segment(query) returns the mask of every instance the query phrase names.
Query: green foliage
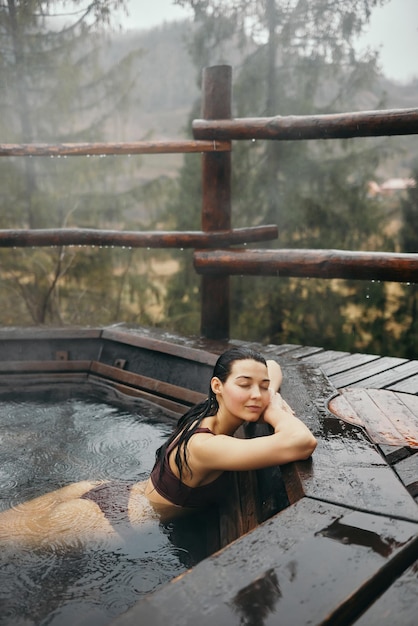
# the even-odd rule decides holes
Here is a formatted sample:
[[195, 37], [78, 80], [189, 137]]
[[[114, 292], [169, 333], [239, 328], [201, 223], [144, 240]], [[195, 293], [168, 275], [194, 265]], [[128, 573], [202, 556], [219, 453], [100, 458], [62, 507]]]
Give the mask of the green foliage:
[[[394, 353], [409, 358], [416, 358], [416, 347], [418, 343], [418, 285], [414, 283], [399, 285], [399, 292], [393, 314], [393, 318], [397, 331], [397, 344], [394, 348]], [[418, 253], [418, 163], [412, 166], [412, 177], [415, 181], [415, 186], [411, 186], [400, 202], [402, 221], [399, 237], [401, 251], [407, 253]]]
[[401, 249], [404, 252], [409, 252], [414, 253], [418, 252], [418, 164], [416, 164], [412, 173], [412, 177], [415, 181], [415, 186], [409, 187], [406, 197], [401, 199], [402, 224], [402, 228], [400, 233]]
[[[0, 74], [2, 82], [0, 130], [4, 143], [50, 143], [104, 140], [109, 118], [122, 120], [129, 109], [129, 94], [133, 84], [131, 68], [140, 53], [134, 48], [115, 59], [108, 58], [108, 28], [113, 10], [125, 4], [120, 0], [77, 0], [58, 2], [12, 0], [0, 6]], [[0, 198], [0, 228], [52, 228], [78, 226], [83, 227], [121, 228], [134, 212], [139, 195], [144, 202], [147, 190], [130, 190], [126, 183], [134, 161], [120, 157], [40, 158], [1, 159], [0, 174], [3, 181]], [[118, 319], [129, 283], [135, 280], [131, 254], [127, 261], [114, 250], [45, 249], [2, 251], [1, 289], [13, 307], [4, 306], [0, 318], [2, 324], [53, 323], [106, 323]], [[143, 294], [153, 286], [143, 275], [137, 295]], [[127, 306], [127, 317], [137, 316], [132, 306]], [[144, 265], [136, 254], [138, 265]], [[145, 309], [137, 303], [137, 311]]]
[[[224, 62], [227, 42], [232, 40], [241, 51], [241, 59], [234, 72], [234, 117], [254, 117], [332, 113], [365, 108], [361, 104], [367, 100], [370, 108], [380, 108], [383, 99], [375, 86], [377, 80], [376, 55], [369, 53], [358, 59], [353, 42], [368, 20], [372, 8], [383, 3], [376, 0], [313, 1], [201, 0], [179, 1], [194, 8], [196, 32], [191, 48], [197, 68]], [[279, 228], [279, 247], [390, 250], [394, 244], [385, 231], [387, 219], [383, 206], [368, 195], [368, 181], [375, 179], [377, 166], [387, 150], [384, 140], [357, 139], [336, 141], [238, 142], [233, 145], [233, 222], [236, 227], [275, 222]], [[352, 281], [232, 277], [232, 301], [231, 334], [245, 339], [324, 346], [347, 350], [379, 348], [383, 350], [390, 308], [388, 296], [382, 284]], [[193, 296], [183, 293], [176, 306], [178, 316], [189, 307]], [[194, 197], [195, 190], [184, 175], [182, 193]]]
[[[65, 13], [78, 9], [77, 18], [65, 23], [49, 16], [63, 3], [14, 1], [0, 6], [0, 130], [3, 142], [38, 141], [45, 142], [174, 137], [179, 132], [176, 125], [196, 96], [195, 78], [207, 64], [230, 63], [234, 68], [233, 108], [235, 117], [319, 113], [378, 108], [383, 104], [379, 88], [375, 87], [376, 57], [372, 53], [358, 60], [351, 45], [353, 35], [364, 24], [369, 8], [378, 3], [362, 1], [315, 2], [194, 1], [196, 24], [167, 25], [147, 33], [125, 34], [104, 40], [103, 24], [111, 19], [116, 2], [65, 2]], [[345, 141], [235, 142], [233, 152], [233, 224], [243, 226], [274, 222], [280, 226], [278, 246], [390, 250], [395, 245], [385, 232], [388, 215], [386, 206], [367, 195], [367, 182], [379, 178], [379, 164], [393, 149], [394, 141], [358, 139]], [[1, 324], [105, 324], [120, 321], [162, 325], [186, 334], [199, 334], [200, 313], [200, 280], [194, 271], [191, 251], [176, 252], [72, 247], [30, 250], [0, 250], [0, 290], [2, 301]], [[138, 171], [144, 159], [132, 157], [28, 159], [16, 158], [0, 159], [0, 228], [81, 226], [111, 228], [200, 229], [201, 191], [200, 155], [186, 155], [178, 180], [160, 156], [153, 156], [159, 178], [152, 180]], [[360, 350], [412, 356], [417, 332], [415, 287], [357, 281], [326, 281], [307, 279], [232, 277], [232, 335], [245, 339], [308, 344], [353, 351]], [[414, 106], [416, 89], [386, 84], [390, 106]], [[405, 213], [404, 249], [413, 249], [415, 208], [412, 203]], [[16, 57], [8, 6], [18, 7], [21, 52]], [[188, 44], [196, 62], [193, 72], [181, 45], [186, 32], [196, 37]], [[200, 115], [197, 101], [186, 125]], [[411, 150], [408, 146], [402, 166], [408, 169]], [[402, 92], [406, 102], [393, 100]], [[127, 123], [127, 112], [136, 113]]]
[[[197, 335], [199, 331], [201, 304], [200, 292], [199, 288], [200, 280], [193, 267], [193, 260], [191, 251], [180, 251], [173, 256], [178, 263], [178, 272], [169, 280], [164, 306], [164, 325], [178, 332], [191, 335]], [[167, 205], [163, 218], [168, 227], [173, 230], [201, 230], [201, 207], [202, 197], [201, 174], [201, 160], [197, 154], [186, 154], [172, 196]], [[192, 110], [190, 117], [190, 121], [197, 116], [197, 110]]]

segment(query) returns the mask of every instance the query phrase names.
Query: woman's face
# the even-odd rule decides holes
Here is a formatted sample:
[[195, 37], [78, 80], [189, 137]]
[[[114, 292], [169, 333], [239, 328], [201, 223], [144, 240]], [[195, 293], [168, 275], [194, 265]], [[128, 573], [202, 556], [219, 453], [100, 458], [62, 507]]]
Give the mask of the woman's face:
[[223, 384], [219, 379], [213, 379], [215, 386], [211, 385], [217, 396], [220, 410], [225, 410], [234, 417], [247, 421], [257, 421], [264, 410], [270, 401], [269, 382], [267, 368], [264, 364], [252, 359], [246, 359], [233, 362], [230, 374]]

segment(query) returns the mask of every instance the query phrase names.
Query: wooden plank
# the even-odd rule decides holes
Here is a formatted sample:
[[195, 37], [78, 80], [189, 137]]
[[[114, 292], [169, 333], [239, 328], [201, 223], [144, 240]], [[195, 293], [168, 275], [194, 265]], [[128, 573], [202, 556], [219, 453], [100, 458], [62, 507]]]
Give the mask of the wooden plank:
[[0, 381], [3, 387], [24, 385], [30, 388], [34, 387], [39, 384], [43, 384], [47, 383], [52, 385], [75, 381], [87, 381], [88, 377], [88, 371], [72, 372], [35, 372], [15, 373], [0, 376]]
[[401, 365], [382, 372], [378, 374], [371, 376], [367, 379], [367, 387], [372, 388], [390, 388], [397, 383], [405, 380], [415, 374], [418, 374], [418, 361], [408, 361]]
[[405, 362], [405, 359], [390, 357], [383, 357], [359, 366], [352, 370], [332, 376], [332, 382], [337, 388], [357, 385], [361, 385], [363, 387], [370, 387], [369, 379], [371, 376], [385, 372]]
[[70, 373], [40, 373], [32, 372], [24, 374], [14, 374], [0, 377], [0, 390], [2, 394], [15, 394], [15, 397], [20, 397], [21, 394], [35, 392], [49, 391], [56, 386], [64, 388], [73, 385], [75, 389], [82, 391], [82, 387], [88, 380], [88, 372]]
[[411, 453], [410, 449], [404, 446], [392, 446], [384, 444], [379, 444], [379, 448], [387, 461], [391, 465], [395, 464], [401, 460], [408, 457]]
[[414, 360], [412, 361], [408, 361], [400, 365], [393, 368], [393, 373], [400, 376], [405, 379], [410, 377], [418, 373], [418, 361]]
[[[89, 378], [89, 373], [96, 375], [96, 381], [99, 376], [106, 380], [108, 384], [115, 383], [120, 383], [124, 385], [124, 393], [131, 387], [130, 395], [134, 395], [132, 389], [137, 388], [143, 392], [142, 396], [157, 403], [157, 396], [171, 400], [175, 403], [164, 403], [168, 408], [182, 414], [190, 406], [203, 400], [206, 395], [195, 391], [134, 373], [117, 367], [111, 366], [95, 361], [64, 361], [58, 360], [56, 361], [23, 361], [0, 363], [0, 388], [6, 388], [9, 392], [11, 388], [17, 389], [20, 385], [32, 389], [36, 386], [48, 384], [53, 385], [74, 382], [75, 380], [87, 382]], [[81, 378], [77, 373], [84, 374]]]
[[[268, 344], [263, 346], [263, 354], [267, 355], [274, 354], [276, 353], [277, 349], [281, 348], [278, 345], [274, 344]], [[236, 343], [236, 340], [232, 340], [231, 343]], [[239, 342], [241, 345], [245, 343], [246, 342]]]
[[350, 353], [342, 351], [325, 350], [320, 353], [308, 356], [303, 358], [303, 361], [307, 363], [322, 367], [326, 363], [331, 362], [336, 362], [338, 359], [349, 356]]
[[203, 400], [206, 395], [194, 391], [152, 378], [134, 373], [101, 363], [97, 362], [92, 362], [91, 372], [98, 376], [136, 388], [141, 389], [156, 396], [160, 396], [179, 401], [184, 405], [192, 405]]
[[16, 361], [0, 362], [0, 372], [3, 376], [8, 374], [25, 373], [36, 372], [34, 373], [49, 372], [88, 372], [90, 369], [91, 361], [87, 360], [57, 360], [53, 361]]
[[[418, 509], [413, 499], [391, 468], [384, 461], [376, 450], [373, 458], [369, 450], [367, 458], [358, 454], [358, 450], [348, 443], [345, 450], [338, 449], [333, 456], [334, 447], [330, 446], [321, 455], [315, 454], [314, 463], [315, 469], [297, 464], [282, 467], [282, 473], [287, 488], [290, 476], [295, 486], [299, 480], [299, 487], [295, 487], [292, 493], [288, 492], [289, 499], [291, 504], [300, 499], [302, 495], [364, 511], [397, 517], [410, 520], [418, 521]], [[334, 455], [334, 465], [330, 463]], [[348, 455], [355, 456], [349, 460]], [[293, 498], [293, 492], [297, 497]]]
[[[91, 374], [88, 379], [88, 383], [95, 395], [99, 394], [108, 401], [113, 401], [122, 397], [124, 402], [130, 399], [143, 399], [161, 407], [172, 417], [177, 418], [187, 410], [188, 406], [170, 399], [158, 396], [153, 393], [112, 380], [102, 378]], [[162, 417], [158, 415], [158, 420]]]
[[403, 393], [397, 393], [385, 390], [368, 390], [369, 395], [378, 407], [395, 426], [399, 433], [403, 436], [405, 443], [408, 447], [418, 449], [418, 397]]
[[239, 504], [239, 491], [238, 474], [236, 473], [232, 473], [228, 485], [228, 492], [229, 496], [220, 508], [219, 513], [220, 545], [223, 548], [243, 534], [243, 520]]
[[389, 385], [388, 388], [393, 391], [403, 392], [413, 394], [418, 394], [418, 375], [414, 375], [400, 382], [393, 384]]
[[312, 346], [301, 346], [300, 348], [296, 348], [292, 353], [292, 358], [303, 359], [311, 355], [314, 355], [323, 352], [323, 348]]
[[334, 362], [332, 361], [323, 364], [322, 368], [325, 374], [332, 379], [332, 377], [343, 372], [346, 372], [366, 363], [370, 363], [373, 361], [382, 358], [378, 355], [373, 355], [357, 353], [353, 353], [341, 358]]
[[343, 389], [341, 395], [332, 399], [329, 404], [329, 408], [334, 414], [348, 422], [362, 425], [366, 430], [373, 443], [399, 446], [406, 446], [418, 449], [418, 398], [414, 396], [410, 398], [404, 398], [405, 394], [400, 394], [385, 390], [352, 388]]
[[[213, 366], [217, 360], [217, 355], [204, 348], [200, 349], [190, 345], [185, 345], [185, 342], [176, 341], [176, 337], [171, 335], [168, 340], [165, 335], [157, 336], [141, 329], [131, 329], [110, 327], [103, 330], [103, 339], [116, 342], [130, 346], [147, 349], [152, 352], [167, 354], [199, 363], [207, 364]], [[222, 344], [222, 351], [226, 349], [225, 344]]]
[[223, 624], [278, 624], [282, 626], [332, 624], [349, 624], [380, 595], [415, 560], [418, 547], [418, 525], [407, 522], [358, 512], [304, 498], [294, 506], [287, 509], [236, 541], [226, 549], [205, 560], [186, 573], [147, 597], [113, 622], [113, 626], [131, 626], [139, 624], [151, 624], [158, 626], [170, 624], [216, 626]]
[[416, 626], [418, 613], [418, 560], [394, 582], [381, 597], [376, 600], [369, 609], [364, 612], [355, 623], [355, 626]]
[[269, 354], [273, 354], [277, 356], [288, 354], [291, 356], [291, 353], [303, 347], [298, 344], [280, 344], [282, 345], [267, 346], [262, 349]]
[[395, 467], [395, 470], [411, 495], [415, 498], [418, 497], [418, 453], [416, 453], [397, 463]]
[[414, 418], [414, 422], [417, 423], [418, 421], [418, 398], [413, 394], [397, 392], [393, 392], [397, 398], [401, 398], [403, 404], [408, 408], [409, 412], [413, 414]]
[[316, 499], [363, 510], [388, 515], [401, 516], [407, 519], [418, 520], [418, 509], [415, 502], [372, 442], [365, 437], [363, 431], [358, 426], [345, 423], [333, 415], [328, 409], [328, 401], [335, 393], [335, 389], [319, 369], [294, 360], [283, 362], [284, 376], [282, 391], [284, 397], [294, 409], [296, 413], [309, 427], [317, 438], [318, 445], [311, 461], [293, 463], [281, 467], [290, 502], [294, 502], [305, 495]]
[[303, 346], [296, 344], [271, 345], [263, 346], [256, 342], [240, 342], [244, 345], [262, 353], [267, 359], [271, 355], [276, 356], [287, 355], [293, 358], [302, 359], [303, 357], [323, 351], [323, 348], [312, 346]]

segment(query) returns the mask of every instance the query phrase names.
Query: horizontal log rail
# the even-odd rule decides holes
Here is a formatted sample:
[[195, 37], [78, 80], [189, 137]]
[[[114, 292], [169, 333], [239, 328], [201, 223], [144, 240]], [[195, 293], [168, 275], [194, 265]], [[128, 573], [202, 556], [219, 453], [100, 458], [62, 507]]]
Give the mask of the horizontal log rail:
[[371, 252], [363, 252], [339, 250], [291, 249], [278, 249], [274, 250], [232, 250], [198, 251], [194, 252], [194, 265], [197, 273], [207, 275], [245, 275], [291, 277], [336, 278], [418, 283], [418, 254]]
[[81, 228], [67, 229], [10, 230], [0, 230], [0, 248], [20, 247], [61, 246], [79, 245], [86, 246], [110, 246], [140, 248], [212, 248], [223, 246], [271, 240], [278, 238], [278, 230], [276, 225], [261, 226], [209, 232], [195, 231], [184, 232], [144, 231], [124, 231], [85, 229]]
[[213, 120], [199, 119], [193, 121], [192, 125], [194, 137], [200, 140], [250, 140], [255, 139], [282, 140], [330, 139], [343, 138], [418, 134], [418, 108], [401, 109], [354, 112], [335, 114], [296, 116], [279, 116], [264, 118], [244, 118]]
[[[229, 338], [229, 275], [239, 275], [360, 279], [418, 283], [418, 254], [407, 254], [330, 250], [242, 249], [243, 244], [278, 239], [277, 225], [233, 229], [231, 215], [231, 153], [233, 140], [288, 140], [337, 139], [418, 134], [418, 108], [411, 108], [318, 115], [231, 119], [231, 100], [232, 74], [230, 66], [218, 66], [204, 69], [201, 119], [193, 120], [193, 140], [120, 142], [0, 144], [0, 157], [53, 157], [201, 153], [202, 157], [202, 190], [201, 231], [180, 232], [100, 230], [85, 228], [0, 230], [0, 248], [83, 246], [110, 246], [132, 248], [194, 248], [194, 267], [202, 276], [201, 335], [212, 339]], [[235, 244], [242, 248], [231, 249]]]
[[231, 145], [229, 141], [220, 141], [212, 140], [157, 141], [153, 142], [141, 141], [137, 142], [107, 143], [73, 143], [51, 144], [38, 143], [28, 144], [0, 144], [0, 156], [28, 156], [32, 157], [39, 156], [57, 157], [62, 156], [92, 156], [115, 155], [156, 154], [185, 153], [226, 152], [231, 151]]

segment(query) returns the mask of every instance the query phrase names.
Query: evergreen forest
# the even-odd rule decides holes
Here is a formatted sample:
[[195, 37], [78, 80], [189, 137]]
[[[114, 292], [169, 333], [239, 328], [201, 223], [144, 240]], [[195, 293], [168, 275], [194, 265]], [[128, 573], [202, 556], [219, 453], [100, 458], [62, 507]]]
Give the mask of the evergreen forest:
[[[177, 0], [177, 4], [190, 5], [195, 15], [191, 21], [167, 23], [150, 30], [124, 31], [117, 27], [116, 10], [125, 4], [122, 0], [74, 0], [66, 2], [9, 0], [0, 4], [0, 135], [2, 144], [128, 141], [191, 138], [191, 121], [200, 116], [200, 84], [203, 67], [220, 64], [232, 65], [234, 117], [320, 114], [417, 106], [418, 78], [405, 85], [392, 82], [381, 73], [377, 51], [357, 52], [355, 37], [367, 26], [371, 10], [385, 0], [335, 0], [331, 6], [324, 0]], [[415, 136], [319, 141], [277, 142], [235, 142], [232, 160], [232, 214], [234, 227], [277, 223], [280, 237], [265, 247], [418, 252], [418, 147]], [[200, 334], [200, 279], [193, 268], [192, 252], [85, 246], [0, 249], [0, 326], [94, 326], [118, 323], [159, 327], [189, 335]], [[1, 157], [0, 162], [0, 229], [33, 229], [79, 227], [124, 230], [200, 230], [201, 206], [200, 155], [170, 155], [79, 157]], [[339, 350], [415, 358], [418, 330], [416, 285], [364, 281], [233, 276], [231, 280], [231, 337], [249, 341], [310, 345]]]

